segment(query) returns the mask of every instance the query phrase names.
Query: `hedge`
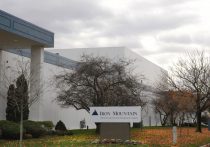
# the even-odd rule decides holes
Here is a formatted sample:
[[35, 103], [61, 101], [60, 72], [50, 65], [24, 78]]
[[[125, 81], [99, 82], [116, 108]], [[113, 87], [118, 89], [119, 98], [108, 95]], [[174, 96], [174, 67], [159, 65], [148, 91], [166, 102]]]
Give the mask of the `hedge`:
[[[1, 120], [0, 123], [0, 128], [2, 132], [2, 138], [5, 139], [19, 139], [20, 135], [20, 125], [14, 122], [9, 121], [5, 120]], [[25, 130], [23, 130], [24, 132], [25, 134]]]
[[47, 134], [47, 130], [42, 127], [40, 123], [33, 121], [28, 120], [23, 122], [23, 126], [26, 131], [27, 134], [31, 134], [33, 138], [37, 138], [46, 134]]

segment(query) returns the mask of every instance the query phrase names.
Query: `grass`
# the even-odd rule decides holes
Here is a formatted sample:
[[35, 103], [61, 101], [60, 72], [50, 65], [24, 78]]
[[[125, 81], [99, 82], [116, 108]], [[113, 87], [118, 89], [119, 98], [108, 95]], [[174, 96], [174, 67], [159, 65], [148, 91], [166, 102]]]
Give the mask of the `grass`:
[[[139, 140], [142, 142], [151, 146], [172, 146], [172, 128], [170, 128], [166, 127], [166, 128], [159, 129], [161, 128], [152, 128], [140, 130], [132, 130], [132, 138], [135, 140]], [[198, 147], [205, 144], [210, 143], [210, 132], [207, 128], [203, 128], [203, 132], [201, 133], [195, 132], [195, 128], [191, 128], [187, 127], [188, 128], [178, 128], [177, 131], [177, 142], [176, 146], [183, 147]]]
[[[197, 133], [195, 132], [195, 128], [178, 128], [177, 131], [177, 135], [178, 133], [177, 139], [178, 143], [175, 145], [172, 144], [172, 130], [173, 129], [169, 128], [151, 127], [153, 128], [136, 129], [132, 129], [131, 132], [131, 139], [142, 142], [145, 145], [130, 145], [130, 147], [134, 146], [143, 147], [172, 147], [170, 146], [177, 147], [198, 147], [205, 144], [210, 143], [210, 132], [205, 128], [203, 129], [203, 133]], [[95, 134], [95, 130], [73, 130], [72, 131], [74, 135], [68, 136], [46, 136], [39, 139], [28, 139], [23, 141], [24, 147], [79, 147], [129, 147], [129, 145], [118, 145], [114, 144], [106, 145], [92, 144], [91, 142], [94, 140], [99, 138], [99, 136]], [[0, 140], [0, 147], [18, 147], [18, 141], [6, 140]]]

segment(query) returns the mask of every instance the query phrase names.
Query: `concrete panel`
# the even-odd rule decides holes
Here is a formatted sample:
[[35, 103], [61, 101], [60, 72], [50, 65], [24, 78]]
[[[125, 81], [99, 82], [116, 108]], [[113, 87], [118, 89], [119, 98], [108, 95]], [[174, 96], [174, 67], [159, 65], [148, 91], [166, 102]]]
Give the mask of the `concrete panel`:
[[210, 119], [208, 119], [208, 131], [210, 131]]
[[129, 140], [130, 138], [130, 124], [128, 123], [101, 123], [100, 128], [100, 135], [101, 139], [116, 139]]

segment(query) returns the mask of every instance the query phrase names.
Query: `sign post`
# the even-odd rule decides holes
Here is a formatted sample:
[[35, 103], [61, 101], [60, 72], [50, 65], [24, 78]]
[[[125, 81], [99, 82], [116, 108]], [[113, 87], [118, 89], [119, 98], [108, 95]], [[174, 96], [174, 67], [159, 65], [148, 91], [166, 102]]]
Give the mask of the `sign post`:
[[210, 117], [208, 120], [208, 131], [210, 131]]
[[116, 107], [90, 107], [90, 112], [93, 122], [97, 123], [101, 123], [100, 128], [100, 135], [101, 139], [114, 139], [129, 140], [130, 138], [130, 123], [136, 122], [140, 122], [141, 120], [141, 107], [139, 106], [120, 106]]
[[176, 144], [177, 142], [177, 127], [175, 126], [174, 125], [172, 129], [173, 139], [173, 144]]

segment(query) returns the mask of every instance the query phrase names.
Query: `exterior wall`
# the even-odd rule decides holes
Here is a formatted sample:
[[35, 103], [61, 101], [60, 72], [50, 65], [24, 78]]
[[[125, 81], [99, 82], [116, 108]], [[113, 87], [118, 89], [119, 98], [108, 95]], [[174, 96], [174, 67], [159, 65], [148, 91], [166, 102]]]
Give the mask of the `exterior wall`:
[[143, 80], [144, 84], [151, 86], [153, 86], [157, 83], [161, 76], [162, 72], [164, 72], [166, 71], [157, 65], [148, 60], [134, 52], [128, 49], [125, 49], [125, 58], [129, 59], [133, 59], [135, 60], [134, 65], [134, 72], [135, 74], [139, 74], [143, 75], [144, 79]]
[[149, 86], [150, 87], [144, 92], [145, 98], [148, 102], [147, 106], [143, 109], [142, 116], [143, 120], [143, 124], [147, 126], [152, 126], [161, 125], [160, 123], [160, 119], [158, 114], [155, 114], [153, 107], [151, 103], [152, 100], [155, 99], [155, 96], [151, 89], [148, 89], [150, 88], [154, 88], [154, 87], [162, 76], [161, 77], [162, 72], [166, 72], [166, 71], [148, 60], [137, 54], [128, 49], [125, 49], [125, 58], [131, 59], [135, 59], [134, 65], [133, 65], [135, 70], [134, 71], [135, 74], [142, 74], [144, 79], [142, 80], [145, 85]]
[[150, 90], [148, 87], [148, 89], [144, 91], [144, 97], [145, 99], [148, 103], [146, 107], [142, 110], [142, 115], [143, 123], [145, 126], [154, 125], [152, 126], [159, 125], [160, 125], [160, 120], [158, 115], [154, 113], [153, 107], [151, 104], [151, 100], [155, 98], [154, 93], [153, 95], [152, 89], [156, 83], [160, 78], [163, 70], [165, 72], [163, 69], [148, 60], [143, 57], [124, 47], [105, 47], [103, 48], [87, 48], [69, 49], [49, 50], [50, 51], [55, 53], [59, 53], [62, 56], [78, 61], [80, 60], [82, 55], [87, 54], [87, 55], [100, 56], [104, 56], [114, 60], [116, 59], [123, 58], [127, 59], [136, 60], [135, 61], [131, 68], [135, 69], [134, 70], [134, 74], [136, 74], [139, 76], [143, 76], [144, 78], [143, 80], [142, 78], [143, 85], [144, 84], [150, 87]]
[[65, 124], [67, 128], [72, 129], [79, 129], [80, 127], [80, 121], [84, 119], [85, 119], [86, 122], [90, 127], [91, 128], [96, 126], [91, 122], [89, 115], [86, 111], [82, 110], [75, 110], [75, 109], [71, 107], [67, 108], [63, 108], [57, 104], [55, 100], [57, 96], [57, 89], [55, 88], [55, 84], [53, 81], [55, 75], [68, 71], [70, 70], [66, 69], [65, 69], [61, 67], [60, 67], [45, 63], [44, 66], [44, 73], [45, 81], [46, 81], [44, 90], [43, 99], [41, 103], [41, 111], [42, 113], [40, 117], [41, 120], [52, 120], [55, 125], [57, 121], [62, 120]]
[[10, 70], [13, 65], [15, 67], [16, 62], [10, 62], [11, 60], [15, 60], [15, 57], [2, 50], [1, 53], [1, 73], [0, 77], [1, 81], [0, 86], [1, 84], [0, 89], [1, 87], [0, 92], [1, 92], [0, 95], [0, 119], [4, 119], [6, 118], [6, 114], [5, 112], [6, 108], [6, 104], [7, 100], [6, 100], [8, 85], [9, 87], [8, 83], [12, 82], [14, 79], [14, 71]]
[[[40, 112], [41, 112], [39, 117], [38, 120], [52, 120], [55, 125], [59, 120], [61, 120], [65, 123], [67, 128], [70, 129], [79, 129], [80, 127], [80, 121], [84, 119], [86, 120], [87, 125], [91, 127], [95, 127], [95, 126], [91, 121], [89, 115], [86, 111], [82, 110], [78, 111], [71, 107], [69, 108], [61, 108], [61, 106], [59, 106], [55, 100], [57, 94], [54, 81], [54, 76], [67, 70], [67, 71], [70, 69], [65, 69], [61, 67], [53, 65], [48, 63], [44, 63], [43, 68], [43, 79], [42, 84], [44, 84], [43, 93], [42, 92], [43, 97], [40, 101], [40, 108], [39, 106]], [[3, 78], [7, 77], [10, 84], [15, 79], [17, 78], [17, 74], [16, 72], [17, 68], [17, 64], [23, 60], [27, 62], [31, 62], [29, 58], [19, 56], [13, 53], [5, 52], [7, 51], [2, 51], [2, 62], [1, 62], [4, 68], [3, 69]], [[5, 81], [1, 82], [2, 88], [1, 87], [0, 102], [0, 120], [5, 119], [6, 119], [6, 113], [5, 115], [6, 105], [6, 100], [8, 87], [9, 85], [4, 83], [8, 81], [4, 80], [2, 81]], [[37, 120], [37, 118], [33, 118], [31, 115], [30, 119], [35, 120]]]

